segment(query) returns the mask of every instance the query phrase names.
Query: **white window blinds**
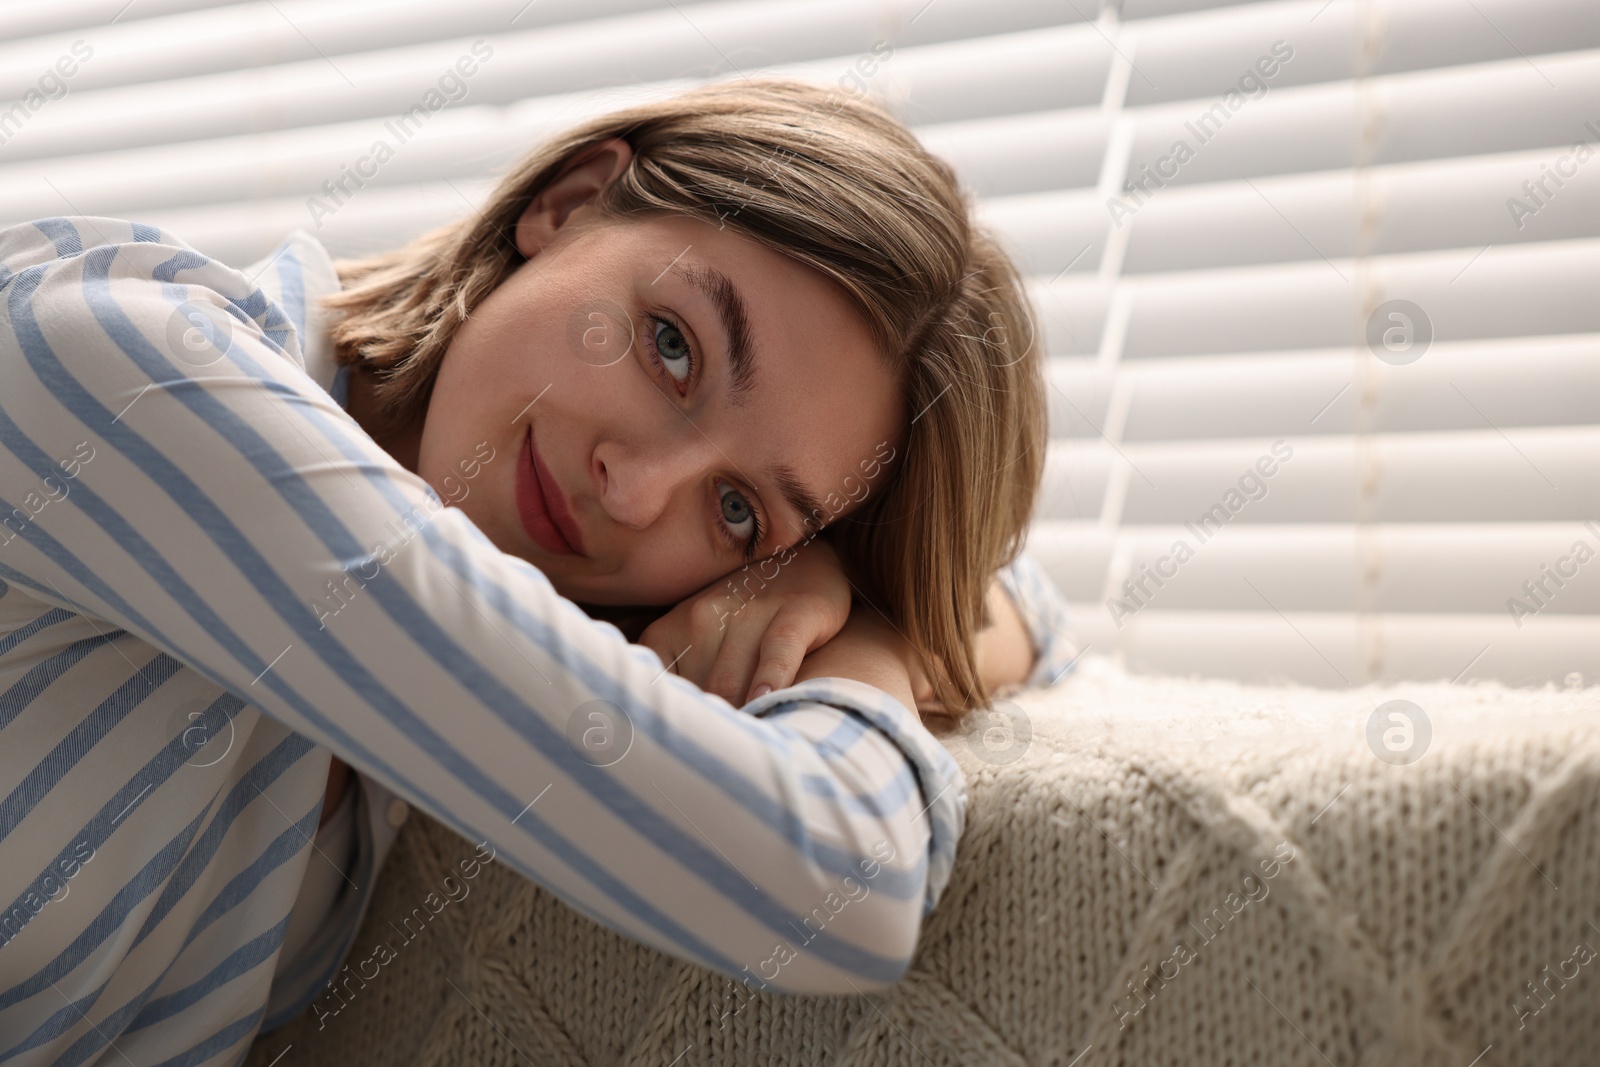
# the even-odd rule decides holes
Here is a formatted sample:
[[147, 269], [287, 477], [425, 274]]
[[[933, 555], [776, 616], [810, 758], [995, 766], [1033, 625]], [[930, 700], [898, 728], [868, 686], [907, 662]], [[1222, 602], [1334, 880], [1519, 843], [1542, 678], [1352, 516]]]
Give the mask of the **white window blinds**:
[[[872, 93], [958, 166], [1029, 277], [1050, 357], [1052, 452], [1031, 546], [1073, 601], [1080, 642], [1140, 669], [1341, 686], [1380, 680], [1493, 677], [1521, 685], [1600, 676], [1600, 12], [1591, 0], [1285, 0], [1224, 5], [1197, 0], [955, 0], [687, 3], [629, 0], [458, 0], [452, 4], [298, 0], [215, 6], [192, 0], [31, 0], [0, 5], [0, 222], [71, 213], [123, 216], [160, 225], [230, 263], [256, 260], [294, 226], [311, 230], [338, 255], [388, 247], [470, 210], [501, 168], [541, 137], [587, 115], [733, 71], [794, 73]], [[370, 175], [352, 196], [325, 192], [353, 168]]]

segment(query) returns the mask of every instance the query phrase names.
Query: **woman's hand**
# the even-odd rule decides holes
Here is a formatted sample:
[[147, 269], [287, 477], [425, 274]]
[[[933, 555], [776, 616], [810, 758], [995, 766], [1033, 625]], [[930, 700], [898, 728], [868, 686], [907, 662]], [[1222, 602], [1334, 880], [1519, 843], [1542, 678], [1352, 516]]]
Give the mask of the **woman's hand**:
[[833, 546], [815, 538], [793, 552], [777, 555], [717, 581], [675, 607], [644, 630], [638, 642], [652, 649], [677, 674], [738, 706], [770, 690], [791, 686], [805, 656], [837, 635], [850, 616], [851, 590]]

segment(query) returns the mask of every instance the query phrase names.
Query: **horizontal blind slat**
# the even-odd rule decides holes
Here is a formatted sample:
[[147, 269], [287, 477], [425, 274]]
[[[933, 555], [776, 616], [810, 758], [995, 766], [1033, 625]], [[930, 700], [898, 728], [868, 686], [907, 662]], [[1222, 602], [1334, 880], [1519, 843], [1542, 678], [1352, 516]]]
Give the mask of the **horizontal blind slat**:
[[1265, 595], [1278, 610], [1331, 613], [1352, 609], [1382, 613], [1461, 612], [1504, 616], [1513, 629], [1532, 613], [1600, 614], [1600, 522], [1586, 526], [1578, 522], [1453, 524], [1231, 525], [1203, 539], [1184, 525], [1126, 525], [1117, 530], [1079, 522], [1041, 521], [1029, 534], [1028, 549], [1049, 569], [1064, 576], [1063, 593], [1071, 599], [1096, 603], [1108, 620], [1125, 624], [1145, 611], [1260, 611]]
[[1594, 502], [1600, 499], [1600, 426], [1521, 428], [1506, 434], [1488, 426], [1476, 432], [1284, 438], [1276, 451], [1268, 439], [1107, 444], [1053, 440], [1048, 447], [1038, 518], [1087, 519], [1100, 516], [1100, 504], [1113, 477], [1126, 481], [1119, 521], [1129, 524], [1190, 524], [1207, 533], [1236, 524], [1371, 522], [1430, 522], [1583, 521], [1594, 517]]
[[1107, 424], [1110, 402], [1119, 378], [1129, 379], [1130, 403], [1118, 440], [1126, 442], [1289, 436], [1305, 433], [1308, 417], [1315, 432], [1326, 435], [1364, 433], [1391, 434], [1483, 429], [1485, 420], [1502, 429], [1600, 424], [1600, 334], [1504, 339], [1435, 346], [1417, 363], [1397, 366], [1381, 362], [1366, 352], [1265, 352], [1247, 356], [1214, 356], [1129, 364], [1108, 372], [1092, 359], [1055, 357], [1046, 366], [1052, 437], [1096, 439]]
[[1435, 342], [1490, 338], [1600, 332], [1600, 303], [1588, 297], [1600, 283], [1600, 241], [1589, 239], [1381, 257], [1358, 261], [1338, 260], [1151, 276], [1132, 286], [1134, 310], [1122, 355], [1131, 359], [1189, 354], [1358, 346], [1366, 343], [1368, 323], [1384, 300], [1405, 299], [1424, 309]]
[[[1586, 122], [1597, 121], [1592, 102], [1600, 98], [1600, 51], [1592, 49], [1541, 57], [1536, 71], [1521, 58], [1303, 87], [1276, 87], [1230, 111], [1216, 96], [1127, 112], [1138, 124], [1127, 170], [1129, 181], [1143, 180], [1148, 167], [1167, 187], [1259, 177], [1567, 146], [1586, 135]], [[1193, 156], [1178, 166], [1176, 144], [1186, 143]], [[1545, 77], [1564, 88], [1554, 92]]]
[[1371, 0], [1361, 3], [1329, 3], [1325, 0], [1283, 0], [1273, 3], [1226, 7], [1172, 18], [1142, 22], [1130, 28], [1137, 43], [1126, 103], [1129, 107], [1223, 95], [1231, 90], [1256, 94], [1258, 81], [1273, 90], [1294, 86], [1348, 81], [1357, 78], [1507, 60], [1536, 65], [1544, 54], [1600, 47], [1600, 12], [1587, 0], [1474, 0], [1470, 5], [1452, 0]]
[[1260, 352], [1365, 348], [1368, 324], [1384, 301], [1407, 298], [1427, 313], [1434, 344], [1600, 332], [1600, 304], [1591, 298], [1600, 282], [1600, 240], [1530, 242], [1519, 247], [1473, 248], [1326, 262], [1318, 259], [1294, 263], [1136, 276], [1115, 281], [1075, 271], [1054, 277], [1034, 275], [1029, 288], [1051, 356], [1083, 356], [1097, 353], [1116, 299], [1128, 303], [1130, 319], [1120, 355], [1129, 361]]
[[1542, 614], [1517, 630], [1504, 615], [1353, 615], [1349, 613], [1293, 613], [1286, 618], [1266, 608], [1259, 612], [1166, 612], [1153, 608], [1119, 631], [1095, 605], [1069, 604], [1069, 618], [1078, 647], [1114, 652], [1125, 666], [1136, 673], [1231, 678], [1246, 684], [1297, 684], [1331, 689], [1376, 682], [1496, 680], [1515, 686], [1543, 685], [1577, 675], [1576, 684], [1592, 684], [1600, 671], [1600, 620], [1581, 616]]

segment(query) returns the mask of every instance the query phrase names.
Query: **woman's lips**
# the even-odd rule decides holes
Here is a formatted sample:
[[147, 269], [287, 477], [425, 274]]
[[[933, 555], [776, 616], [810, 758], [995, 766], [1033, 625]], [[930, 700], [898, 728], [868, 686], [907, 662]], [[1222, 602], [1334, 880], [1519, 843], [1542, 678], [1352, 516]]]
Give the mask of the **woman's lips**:
[[525, 446], [518, 457], [515, 491], [517, 508], [525, 531], [541, 547], [556, 554], [582, 554], [582, 536], [552, 475], [537, 454], [530, 425]]

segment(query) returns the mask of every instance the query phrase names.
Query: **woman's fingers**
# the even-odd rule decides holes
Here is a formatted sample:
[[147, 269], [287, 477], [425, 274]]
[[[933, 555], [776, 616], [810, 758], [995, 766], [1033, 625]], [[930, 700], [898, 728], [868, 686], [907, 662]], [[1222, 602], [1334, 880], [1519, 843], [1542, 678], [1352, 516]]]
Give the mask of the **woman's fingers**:
[[661, 658], [671, 671], [702, 688], [707, 688], [708, 675], [729, 632], [714, 630], [688, 633], [683, 643]]
[[775, 615], [761, 636], [759, 658], [750, 681], [750, 699], [754, 699], [763, 685], [775, 690], [789, 686], [808, 652], [832, 638], [840, 627], [830, 624], [829, 613], [820, 605], [797, 602], [783, 607]]
[[636, 643], [648, 648], [657, 654], [665, 665], [681, 650], [681, 645], [674, 650], [673, 646], [679, 644], [677, 631], [681, 628], [675, 623], [671, 612], [648, 625], [641, 633]]
[[745, 703], [751, 677], [756, 667], [765, 630], [758, 619], [750, 618], [742, 625], [728, 627], [714, 663], [710, 667], [703, 688], [722, 697], [738, 707]]
[[839, 630], [843, 622], [827, 599], [816, 595], [742, 604], [733, 612], [716, 597], [702, 596], [685, 602], [644, 630], [639, 642], [652, 649], [670, 670], [738, 706], [760, 695], [758, 689], [774, 690], [790, 686], [807, 653], [825, 643]]
[[[703, 594], [687, 602], [682, 614], [685, 625], [681, 645], [670, 654], [678, 658], [674, 671], [707, 691], [711, 691], [710, 680], [712, 671], [726, 642], [742, 628], [739, 624], [747, 613], [728, 606], [729, 597], [719, 592]], [[672, 662], [669, 656], [663, 662]]]
[[708, 635], [695, 635], [682, 615], [675, 612], [651, 624], [641, 635], [639, 643], [654, 651], [667, 669], [703, 686], [704, 676], [716, 654], [721, 635], [713, 631]]

